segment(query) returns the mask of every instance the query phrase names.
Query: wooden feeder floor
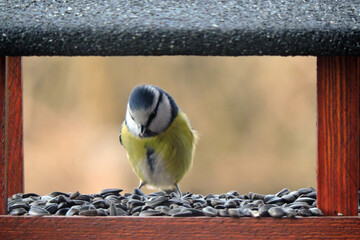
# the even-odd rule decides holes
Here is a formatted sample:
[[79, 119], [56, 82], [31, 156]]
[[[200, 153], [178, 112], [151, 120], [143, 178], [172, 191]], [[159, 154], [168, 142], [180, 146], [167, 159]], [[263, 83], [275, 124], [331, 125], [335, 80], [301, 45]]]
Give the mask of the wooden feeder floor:
[[79, 239], [83, 237], [90, 239], [121, 239], [196, 239], [200, 238], [217, 239], [223, 238], [228, 239], [238, 238], [259, 239], [304, 239], [308, 238], [315, 239], [360, 239], [360, 217], [312, 217], [291, 219], [257, 218], [223, 218], [217, 217], [213, 218], [205, 217], [180, 218], [164, 217], [52, 217], [30, 217], [0, 216], [0, 239], [21, 239], [25, 238], [50, 239]]

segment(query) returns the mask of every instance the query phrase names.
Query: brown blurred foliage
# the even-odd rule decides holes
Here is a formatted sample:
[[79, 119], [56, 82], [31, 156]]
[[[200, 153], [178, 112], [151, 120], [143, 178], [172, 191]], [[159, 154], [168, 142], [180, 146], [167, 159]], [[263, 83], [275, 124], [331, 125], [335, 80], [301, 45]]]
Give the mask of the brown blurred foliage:
[[118, 187], [130, 192], [139, 183], [127, 160], [126, 153], [119, 143], [118, 135], [125, 113], [128, 96], [133, 87], [142, 83], [154, 84], [164, 89], [172, 95], [182, 110], [188, 115], [194, 128], [198, 131], [200, 138], [192, 168], [180, 183], [182, 190], [205, 194], [210, 193], [222, 193], [231, 190], [237, 190], [242, 193], [253, 192], [268, 193], [277, 191], [284, 187], [294, 189], [316, 185], [316, 62], [314, 57], [179, 57], [170, 57], [25, 57], [23, 61], [24, 77], [25, 191], [45, 194], [56, 190], [68, 192], [80, 191], [84, 193], [95, 193], [104, 188]]

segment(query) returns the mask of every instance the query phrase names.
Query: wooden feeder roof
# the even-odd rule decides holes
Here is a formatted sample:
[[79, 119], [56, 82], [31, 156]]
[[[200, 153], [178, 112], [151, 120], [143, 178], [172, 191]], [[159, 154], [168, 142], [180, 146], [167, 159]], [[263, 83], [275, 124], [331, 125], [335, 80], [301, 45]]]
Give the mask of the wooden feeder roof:
[[99, 56], [124, 55], [214, 55], [229, 56], [252, 55], [312, 55], [316, 56], [327, 55], [360, 55], [360, 7], [357, 1], [316, 1], [270, 0], [262, 1], [252, 0], [246, 1], [230, 0], [226, 1], [210, 0], [179, 1], [175, 0], [109, 0], [105, 1], [89, 0], [65, 1], [46, 1], [19, 0], [10, 2], [0, 1], [0, 55], [40, 55], [84, 56], [95, 55]]

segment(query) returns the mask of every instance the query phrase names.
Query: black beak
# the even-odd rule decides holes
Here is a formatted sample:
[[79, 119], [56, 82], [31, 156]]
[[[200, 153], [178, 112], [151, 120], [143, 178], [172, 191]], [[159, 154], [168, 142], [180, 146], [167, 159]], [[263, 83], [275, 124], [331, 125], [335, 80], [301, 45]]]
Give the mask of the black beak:
[[146, 132], [146, 127], [142, 125], [140, 127], [140, 136], [144, 136], [145, 130]]

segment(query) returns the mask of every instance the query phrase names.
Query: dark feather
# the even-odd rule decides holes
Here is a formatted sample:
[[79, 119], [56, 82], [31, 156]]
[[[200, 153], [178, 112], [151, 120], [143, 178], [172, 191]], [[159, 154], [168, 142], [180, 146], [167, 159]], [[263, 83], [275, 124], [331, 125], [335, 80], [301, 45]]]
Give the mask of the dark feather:
[[154, 167], [156, 159], [156, 158], [154, 154], [154, 149], [150, 148], [147, 148], [146, 157], [147, 155], [147, 161], [151, 172], [154, 172]]
[[119, 137], [119, 140], [121, 145], [123, 145], [122, 138], [121, 139], [121, 134], [124, 123], [121, 125]]

